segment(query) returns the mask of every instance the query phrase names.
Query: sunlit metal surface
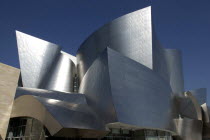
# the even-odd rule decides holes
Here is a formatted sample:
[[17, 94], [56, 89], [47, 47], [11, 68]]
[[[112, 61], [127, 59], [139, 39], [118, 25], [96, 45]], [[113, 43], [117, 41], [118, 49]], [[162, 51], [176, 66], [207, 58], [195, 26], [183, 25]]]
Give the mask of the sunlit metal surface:
[[182, 59], [181, 52], [177, 50], [169, 49], [165, 49], [166, 61], [169, 74], [170, 78], [170, 83], [173, 93], [178, 94], [182, 93], [183, 91], [184, 93], [184, 84], [182, 66]]
[[106, 123], [114, 122], [118, 121], [117, 116], [113, 102], [113, 98], [111, 88], [109, 72], [108, 61], [107, 54], [107, 50], [104, 50], [104, 51], [93, 63], [86, 73], [80, 85], [79, 92], [85, 94], [87, 101], [88, 104], [98, 113], [101, 120], [105, 122]]
[[49, 72], [49, 74], [47, 76], [46, 80], [43, 81], [47, 84], [42, 84], [44, 85], [40, 87], [44, 89], [45, 89], [61, 91], [68, 92], [73, 92], [73, 81], [75, 74], [75, 64], [71, 60], [68, 54], [64, 53], [61, 53], [57, 59], [54, 65]]
[[193, 96], [191, 92], [188, 91], [184, 93], [185, 95], [186, 96], [190, 99], [193, 104], [193, 106], [195, 109], [196, 115], [197, 113], [197, 118], [195, 119], [203, 121], [202, 120], [202, 112], [201, 107], [198, 102], [196, 98]]
[[164, 49], [161, 45], [156, 36], [154, 32], [153, 34], [153, 70], [156, 72], [168, 82], [169, 82], [171, 87], [174, 94], [182, 94], [180, 93], [184, 92], [184, 84], [182, 68], [182, 59], [181, 52], [177, 50], [171, 49]]
[[[102, 124], [96, 113], [93, 112], [87, 105], [70, 103], [59, 100], [28, 95], [24, 95], [17, 98], [14, 103], [14, 107], [12, 112], [11, 117], [22, 117], [26, 116], [34, 118], [38, 120], [44, 124], [51, 134], [52, 135], [60, 136], [59, 135], [60, 131], [65, 131], [65, 129], [89, 129], [90, 133], [91, 134], [95, 132], [100, 131], [104, 133], [106, 133], [105, 127]], [[65, 133], [64, 137], [71, 136], [67, 133]], [[92, 136], [87, 136], [90, 137], [94, 137], [94, 135]]]
[[195, 120], [187, 118], [178, 118], [180, 119], [175, 119], [174, 121], [176, 125], [176, 127], [178, 134], [181, 138], [181, 139], [186, 140], [202, 140], [202, 121], [198, 120]]
[[15, 100], [14, 105], [11, 116], [11, 118], [16, 117], [23, 117], [25, 116], [34, 118], [38, 120], [48, 128], [48, 130], [52, 135], [58, 132], [62, 127], [59, 123], [47, 110], [34, 96], [29, 95], [25, 95], [20, 97]]
[[24, 87], [37, 88], [53, 90], [68, 92], [72, 92], [73, 90], [73, 80], [75, 73], [75, 63], [70, 59], [74, 57], [64, 52], [61, 52], [61, 47], [57, 45], [40, 39], [20, 32], [16, 30], [19, 57], [21, 70], [21, 72], [22, 82]]
[[201, 107], [194, 96], [191, 96], [193, 95], [189, 92], [187, 92], [186, 91], [185, 96], [176, 96], [176, 99], [175, 104], [178, 111], [179, 117], [184, 117], [193, 119], [198, 120], [202, 120], [202, 112]]
[[77, 62], [76, 57], [63, 51], [61, 51], [61, 53], [66, 55], [72, 60], [75, 65], [77, 65]]
[[49, 131], [52, 136], [63, 137], [92, 138], [97, 138], [102, 137], [114, 128], [136, 131], [140, 129], [148, 129], [165, 131], [171, 135], [180, 137], [184, 140], [201, 140], [203, 131], [203, 137], [210, 138], [210, 134], [209, 109], [207, 102], [206, 89], [197, 89], [184, 92], [184, 84], [182, 68], [182, 56], [180, 51], [163, 48], [156, 35], [152, 24], [151, 7], [147, 7], [121, 17], [106, 24], [90, 35], [82, 44], [78, 50], [76, 57], [65, 52], [61, 51], [61, 47], [57, 45], [20, 32], [16, 31], [21, 74], [16, 91], [15, 99], [11, 117], [31, 117], [40, 121]]
[[[160, 129], [173, 130], [173, 127], [169, 127], [171, 116], [170, 109], [171, 111], [171, 96], [172, 92], [169, 84], [163, 80], [160, 76], [156, 75], [152, 70], [137, 62], [124, 56], [113, 50], [108, 48], [95, 60], [87, 72], [83, 79], [81, 83], [79, 92], [84, 93], [87, 98], [87, 103], [95, 109], [95, 111], [100, 113], [101, 118], [105, 119], [105, 122], [121, 122], [127, 124], [134, 125], [145, 128], [155, 128]], [[161, 100], [158, 100], [158, 97], [161, 97]], [[88, 81], [92, 80], [92, 82]]]
[[[171, 96], [172, 92], [169, 84], [163, 80], [160, 76], [156, 75], [153, 71], [145, 66], [125, 57], [122, 55], [110, 49], [108, 49], [109, 70], [111, 87], [112, 95], [119, 122], [136, 125], [138, 126], [145, 127], [165, 129], [169, 129], [169, 125], [171, 117], [170, 111], [171, 109]], [[157, 100], [159, 96], [162, 100]]]
[[78, 67], [78, 71], [80, 79], [81, 80], [93, 62], [100, 53], [107, 47], [109, 47], [114, 50], [121, 53], [126, 56], [152, 69], [152, 30], [151, 25], [152, 27], [151, 16], [151, 6], [144, 8], [116, 19], [100, 28], [86, 39], [83, 43], [78, 50], [77, 55]]
[[[209, 134], [210, 130], [210, 108], [207, 103], [205, 103], [201, 105], [203, 113], [203, 138], [206, 138], [208, 140], [210, 137], [210, 132]], [[204, 92], [204, 89], [203, 90]]]
[[162, 78], [168, 82], [170, 81], [170, 76], [168, 68], [167, 63], [166, 57], [165, 50], [161, 45], [155, 33], [154, 26], [153, 28], [153, 32], [152, 36], [153, 42], [153, 68], [154, 72], [155, 72], [161, 76]]
[[24, 95], [32, 95], [40, 97], [55, 99], [68, 102], [80, 104], [87, 104], [86, 100], [85, 95], [76, 93], [66, 94], [63, 92], [53, 91], [41, 89], [32, 88], [18, 87], [16, 91], [15, 99], [16, 98], [17, 98]]
[[208, 107], [207, 103], [202, 104], [201, 106], [203, 113], [202, 118], [204, 119], [202, 119], [204, 123], [210, 123], [210, 114], [209, 105]]
[[51, 68], [52, 64], [54, 63], [56, 59], [59, 55], [61, 48], [58, 46], [49, 42], [31, 36], [18, 31], [16, 31], [18, 49], [20, 64], [22, 78], [23, 86], [26, 87], [39, 88], [42, 84], [43, 79], [48, 73]]

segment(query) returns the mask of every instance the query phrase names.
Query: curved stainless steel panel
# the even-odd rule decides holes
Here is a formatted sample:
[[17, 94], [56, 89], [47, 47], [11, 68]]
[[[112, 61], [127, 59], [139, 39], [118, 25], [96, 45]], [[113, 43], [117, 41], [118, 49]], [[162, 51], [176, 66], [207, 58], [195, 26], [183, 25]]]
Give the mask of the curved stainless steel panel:
[[[17, 87], [15, 101], [12, 113], [12, 117], [17, 117], [26, 116], [35, 118], [41, 121], [49, 130], [51, 134], [55, 136], [78, 137], [82, 138], [95, 137], [100, 137], [106, 133], [106, 127], [121, 127], [133, 129], [155, 129], [168, 131], [180, 135], [183, 140], [187, 140], [195, 138], [197, 140], [201, 139], [202, 129], [202, 124], [201, 120], [203, 120], [206, 132], [210, 129], [209, 116], [209, 110], [206, 104], [206, 89], [200, 89], [188, 92], [183, 95], [184, 89], [184, 85], [182, 69], [181, 54], [178, 50], [163, 49], [154, 32], [151, 19], [151, 6], [121, 17], [103, 26], [87, 38], [80, 47], [77, 53], [77, 58], [62, 51], [59, 46], [17, 31], [17, 40], [21, 71], [22, 83], [23, 87]], [[80, 83], [79, 92], [83, 94], [75, 93], [79, 84], [76, 74], [80, 75], [79, 76]], [[203, 110], [203, 117], [202, 114], [201, 106]], [[204, 136], [208, 137], [207, 132]], [[183, 119], [180, 117], [188, 117]]]
[[78, 59], [74, 56], [63, 51], [61, 51], [61, 53], [67, 55], [74, 63], [76, 67], [77, 64], [77, 60], [75, 59]]
[[[31, 117], [36, 119], [40, 121], [48, 129], [52, 136], [53, 135], [65, 137], [70, 137], [72, 136], [68, 133], [61, 133], [62, 135], [58, 134], [62, 131], [65, 131], [65, 129], [69, 130], [74, 129], [72, 130], [77, 129], [77, 130], [81, 136], [81, 133], [86, 129], [88, 129], [89, 133], [90, 134], [96, 133], [100, 131], [101, 131], [101, 135], [102, 134], [106, 133], [105, 128], [103, 124], [98, 117], [95, 112], [93, 112], [91, 108], [90, 108], [86, 105], [80, 104], [76, 104], [53, 99], [40, 97], [29, 95], [25, 95], [20, 97], [15, 100], [14, 105], [15, 107], [13, 108], [11, 117]], [[94, 137], [94, 134], [93, 136], [86, 134], [87, 137]], [[77, 136], [79, 134], [77, 133], [73, 135]], [[95, 136], [99, 137], [100, 132], [99, 134]]]
[[150, 6], [140, 10], [130, 13], [115, 20], [105, 25], [91, 35], [79, 48], [77, 53], [78, 71], [80, 79], [81, 80], [90, 66], [97, 57], [99, 53], [101, 53], [107, 46], [138, 62], [152, 69], [152, 43], [151, 12], [151, 8]]
[[[144, 128], [163, 129], [173, 131], [173, 126], [171, 126], [172, 116], [171, 109], [172, 103], [171, 96], [172, 92], [169, 84], [163, 80], [160, 76], [155, 73], [150, 69], [139, 63], [120, 54], [115, 51], [108, 48], [96, 59], [87, 72], [82, 80], [80, 88], [80, 92], [85, 94], [87, 98], [87, 103], [98, 113], [101, 118], [104, 118], [106, 123], [119, 122]], [[107, 119], [111, 117], [112, 119]], [[161, 97], [161, 100], [158, 98]], [[114, 110], [110, 112], [110, 110]], [[113, 118], [118, 117], [115, 119]]]
[[203, 114], [202, 117], [203, 115], [203, 119], [202, 119], [204, 123], [210, 123], [210, 112], [209, 108], [206, 103], [202, 104], [201, 106]]
[[58, 132], [62, 127], [59, 123], [47, 110], [37, 99], [30, 95], [24, 95], [26, 96], [22, 96], [16, 99], [13, 104], [14, 108], [13, 106], [12, 112], [10, 117], [12, 118], [15, 117], [29, 117], [34, 118], [38, 120], [44, 125], [45, 125], [48, 130], [49, 130], [50, 134], [54, 135], [54, 134]]
[[47, 98], [36, 97], [37, 100], [43, 104], [46, 108], [54, 117], [64, 128], [73, 128], [90, 129], [101, 130], [105, 130], [105, 129], [95, 112], [93, 112], [91, 108], [87, 105], [81, 104], [75, 104], [70, 102], [66, 102], [58, 100]]
[[[168, 82], [169, 82], [172, 89], [173, 93], [178, 94], [182, 94], [180, 93], [184, 92], [184, 84], [182, 68], [182, 62], [181, 53], [177, 50], [171, 50], [162, 48], [158, 43], [157, 43], [153, 49], [153, 70], [159, 74], [161, 76]], [[155, 41], [158, 42], [157, 40]]]
[[76, 93], [66, 94], [63, 92], [53, 91], [41, 89], [28, 88], [22, 87], [18, 87], [16, 91], [15, 99], [21, 96], [26, 95], [31, 95], [41, 97], [55, 99], [63, 101], [68, 102], [79, 104], [87, 104], [86, 99], [84, 94], [80, 94]]
[[21, 73], [23, 85], [24, 87], [37, 88], [53, 90], [61, 91], [66, 92], [73, 92], [73, 80], [75, 73], [75, 65], [73, 61], [71, 59], [74, 57], [64, 52], [61, 52], [61, 48], [57, 45], [51, 43], [31, 36], [17, 31], [16, 34], [17, 34], [17, 38], [19, 57], [20, 61]]
[[154, 32], [154, 27], [153, 30], [153, 70], [156, 72], [168, 82], [169, 82], [172, 89], [173, 93], [178, 94], [182, 94], [180, 93], [184, 92], [184, 84], [182, 68], [182, 61], [181, 52], [177, 50], [166, 49], [162, 48], [160, 43], [157, 38], [155, 33]]
[[173, 131], [173, 126], [171, 126], [172, 114], [171, 110], [172, 104], [171, 96], [172, 92], [169, 84], [160, 76], [150, 69], [141, 64], [126, 57], [114, 51], [115, 50], [108, 49], [108, 59], [111, 90], [114, 104], [117, 115], [118, 122], [121, 122], [127, 124], [134, 125], [145, 128], [159, 129], [163, 129]]
[[153, 33], [152, 35], [153, 39], [152, 37], [153, 43], [153, 68], [154, 72], [155, 72], [165, 79], [166, 81], [170, 83], [170, 74], [167, 66], [167, 62], [166, 57], [165, 50], [161, 45], [157, 37], [153, 26]]
[[176, 96], [176, 106], [178, 110], [178, 112], [180, 116], [181, 117], [185, 117], [197, 120], [202, 120], [202, 111], [200, 106], [195, 97], [189, 92], [185, 92], [184, 95], [185, 96]]
[[74, 88], [73, 81], [75, 74], [75, 66], [74, 62], [70, 59], [68, 54], [64, 53], [61, 53], [57, 59], [54, 65], [51, 70], [50, 70], [48, 75], [44, 83], [47, 83], [42, 86], [41, 84], [41, 88], [45, 89], [61, 91], [66, 92], [73, 92], [73, 86]]
[[196, 98], [193, 96], [191, 92], [187, 91], [186, 93], [185, 91], [185, 96], [186, 96], [190, 99], [193, 104], [194, 107], [197, 114], [197, 120], [201, 120], [202, 122], [202, 112], [201, 107], [198, 102]]
[[[208, 103], [205, 103], [201, 105], [201, 106], [203, 113], [203, 131], [202, 135], [203, 133], [203, 138], [204, 140], [208, 140], [210, 137], [210, 132], [209, 134], [210, 130], [210, 110], [208, 105], [206, 104]], [[200, 94], [199, 95], [200, 97]], [[205, 138], [207, 139], [204, 139]]]
[[93, 108], [94, 111], [97, 112], [102, 121], [106, 124], [107, 123], [113, 122], [117, 121], [116, 116], [116, 115], [112, 99], [111, 88], [109, 74], [108, 62], [107, 58], [107, 54], [106, 50], [102, 53], [101, 53], [99, 57], [95, 60], [86, 73], [82, 81], [79, 89], [79, 93], [81, 93], [85, 94], [87, 101], [88, 105]]
[[184, 92], [184, 83], [182, 67], [182, 56], [180, 51], [176, 50], [169, 49], [165, 49], [166, 61], [167, 67], [169, 74], [170, 83], [173, 93], [180, 94]]
[[176, 130], [178, 134], [181, 138], [183, 140], [202, 140], [202, 121], [198, 120], [188, 119], [189, 118], [185, 118], [183, 119], [175, 119], [174, 121], [176, 125]]
[[154, 27], [151, 26], [151, 9], [152, 8], [148, 7], [121, 17], [105, 25], [92, 34], [88, 38], [80, 47], [77, 52], [78, 68], [79, 77], [81, 81], [86, 72], [93, 62], [102, 51], [107, 47], [108, 47], [120, 53], [125, 56], [134, 60], [152, 69], [169, 82], [171, 86], [174, 93], [182, 93], [184, 90], [184, 85], [182, 69], [181, 55], [180, 51], [167, 49], [162, 48], [154, 32]]
[[205, 88], [198, 88], [200, 89], [190, 90], [189, 91], [197, 100], [200, 105], [201, 105], [207, 102], [207, 89]]
[[19, 57], [23, 86], [25, 87], [38, 88], [43, 84], [43, 80], [48, 73], [54, 63], [56, 59], [59, 55], [61, 48], [57, 45], [37, 38], [23, 33], [18, 31], [16, 31], [18, 49]]

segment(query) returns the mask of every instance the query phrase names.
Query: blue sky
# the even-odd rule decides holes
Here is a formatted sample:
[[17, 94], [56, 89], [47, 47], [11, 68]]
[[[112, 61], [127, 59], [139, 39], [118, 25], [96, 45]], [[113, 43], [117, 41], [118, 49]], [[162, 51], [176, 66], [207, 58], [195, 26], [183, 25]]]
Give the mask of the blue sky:
[[155, 26], [157, 35], [163, 47], [181, 50], [183, 55], [183, 67], [185, 82], [185, 90], [203, 87], [210, 89], [210, 9], [210, 0], [59, 0], [1, 0], [0, 3], [0, 62], [17, 67], [19, 66], [15, 33], [15, 29], [62, 46], [63, 50], [71, 54], [75, 55], [77, 50], [80, 45], [87, 37], [89, 35], [102, 25], [118, 17], [150, 5], [152, 5], [152, 10], [153, 22]]

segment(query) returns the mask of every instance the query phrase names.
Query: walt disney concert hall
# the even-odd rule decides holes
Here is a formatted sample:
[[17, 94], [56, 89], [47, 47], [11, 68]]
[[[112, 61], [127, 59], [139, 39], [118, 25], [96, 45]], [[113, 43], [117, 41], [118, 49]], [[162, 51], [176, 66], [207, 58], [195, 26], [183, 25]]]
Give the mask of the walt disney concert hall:
[[94, 32], [82, 43], [77, 52], [76, 56], [64, 52], [60, 46], [29, 35], [18, 31], [16, 32], [20, 69], [0, 63], [0, 131], [1, 139], [12, 140], [107, 140], [208, 140], [210, 137], [210, 126], [209, 107], [207, 104], [207, 90], [203, 88], [187, 91], [184, 90], [184, 83], [182, 67], [182, 57], [180, 51], [172, 49], [166, 49], [162, 47], [155, 33], [152, 21], [151, 8], [150, 6], [118, 18], [106, 24]]

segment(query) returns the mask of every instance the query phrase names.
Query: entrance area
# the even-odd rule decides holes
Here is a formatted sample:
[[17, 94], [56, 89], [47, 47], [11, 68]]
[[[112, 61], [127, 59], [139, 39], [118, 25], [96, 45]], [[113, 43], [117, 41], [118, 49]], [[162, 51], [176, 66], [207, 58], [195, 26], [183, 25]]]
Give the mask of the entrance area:
[[73, 138], [57, 137], [51, 136], [47, 130], [38, 120], [31, 118], [11, 118], [10, 121], [7, 133], [7, 137], [6, 140], [172, 140], [172, 135], [168, 132], [156, 130], [151, 130], [145, 129], [137, 130], [133, 131], [133, 130], [122, 129], [110, 128], [110, 130], [109, 134], [102, 138], [95, 139], [85, 138]]

